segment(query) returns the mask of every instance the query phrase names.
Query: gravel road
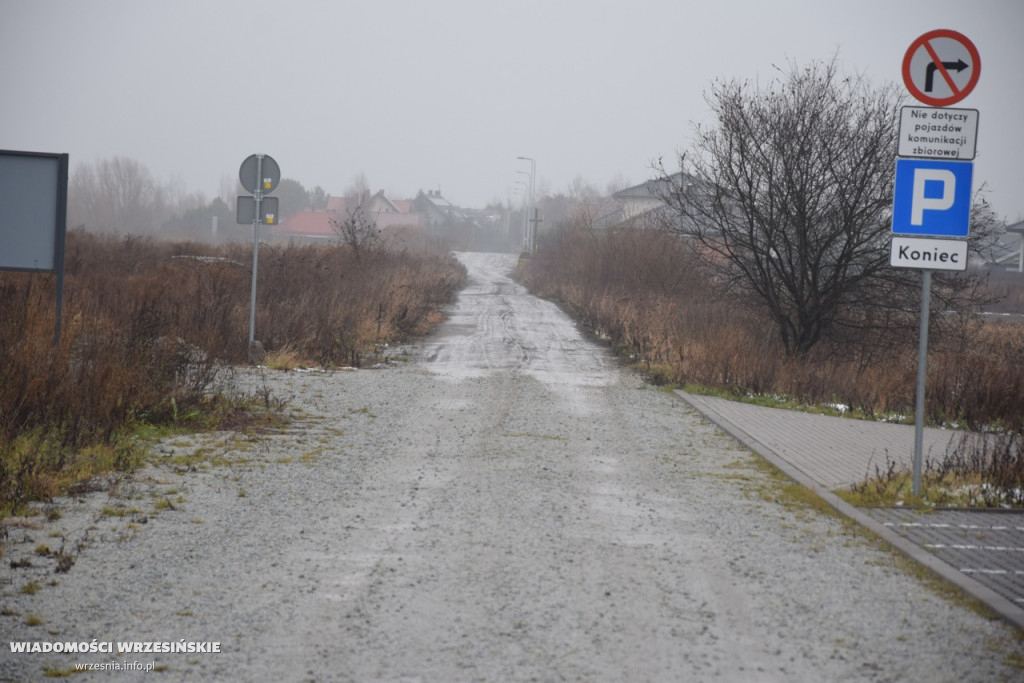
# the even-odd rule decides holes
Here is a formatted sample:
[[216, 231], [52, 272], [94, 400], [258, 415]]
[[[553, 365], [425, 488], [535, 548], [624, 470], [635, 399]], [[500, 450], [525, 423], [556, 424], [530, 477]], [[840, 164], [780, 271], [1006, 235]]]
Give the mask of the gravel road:
[[[942, 597], [842, 520], [785, 503], [778, 484], [750, 454], [672, 395], [647, 386], [601, 347], [585, 339], [557, 306], [530, 296], [508, 278], [514, 256], [462, 254], [471, 279], [441, 330], [385, 369], [329, 372], [242, 372], [239, 381], [285, 401], [293, 422], [281, 433], [266, 435], [215, 434], [171, 439], [157, 447], [161, 462], [103, 491], [59, 503], [60, 519], [9, 526], [0, 578], [3, 641], [220, 643], [218, 653], [102, 654], [13, 654], [4, 642], [0, 679], [39, 680], [46, 665], [65, 672], [77, 662], [155, 663], [160, 674], [100, 672], [95, 680], [159, 680], [494, 681], [979, 681], [1020, 680], [1020, 648], [1010, 628]], [[60, 545], [78, 556], [68, 573], [53, 573]], [[197, 467], [183, 466], [189, 454], [202, 458]], [[21, 592], [34, 581], [39, 592]]]

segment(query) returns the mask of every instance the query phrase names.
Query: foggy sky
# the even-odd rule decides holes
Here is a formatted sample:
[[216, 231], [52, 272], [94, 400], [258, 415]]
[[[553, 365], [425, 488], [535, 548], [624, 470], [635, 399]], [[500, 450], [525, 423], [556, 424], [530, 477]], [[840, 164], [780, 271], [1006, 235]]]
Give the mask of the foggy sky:
[[915, 37], [935, 28], [950, 28], [965, 34], [979, 47], [983, 69], [975, 93], [954, 106], [980, 110], [974, 185], [986, 181], [995, 211], [1012, 220], [1024, 218], [1024, 3], [1019, 0], [639, 0], [612, 2], [601, 0], [376, 0], [369, 2], [314, 0], [173, 0], [0, 0], [0, 149], [70, 153], [72, 166], [122, 155], [140, 161], [161, 182], [175, 181], [210, 198], [233, 186], [242, 160], [257, 151], [273, 156], [285, 176], [339, 195], [362, 173], [373, 190], [383, 189], [393, 198], [411, 197], [419, 190], [439, 189], [455, 204], [472, 207], [506, 199], [529, 165], [515, 157], [535, 157], [539, 190], [564, 193], [578, 176], [603, 192], [609, 184], [639, 183], [653, 176], [652, 164], [663, 157], [671, 171], [678, 152], [689, 146], [694, 123], [710, 121], [704, 94], [715, 79], [741, 78], [765, 83], [779, 75], [778, 67], [837, 57], [846, 72], [862, 72], [873, 83], [898, 82], [903, 55]]

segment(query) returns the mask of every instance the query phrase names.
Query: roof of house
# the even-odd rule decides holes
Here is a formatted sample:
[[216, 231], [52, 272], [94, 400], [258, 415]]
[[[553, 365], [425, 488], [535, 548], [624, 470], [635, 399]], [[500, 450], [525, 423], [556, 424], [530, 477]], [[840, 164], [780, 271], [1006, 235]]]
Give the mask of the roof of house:
[[466, 216], [460, 208], [452, 204], [442, 196], [440, 191], [429, 190], [425, 193], [420, 191], [412, 204], [415, 209], [432, 215], [428, 220], [466, 220]]
[[336, 237], [337, 235], [330, 223], [331, 213], [326, 211], [304, 211], [288, 217], [279, 224], [274, 231], [275, 234], [286, 235], [316, 237]]
[[660, 199], [671, 190], [674, 184], [678, 183], [683, 173], [677, 173], [665, 178], [657, 178], [648, 180], [641, 184], [625, 188], [614, 193], [612, 196], [617, 199], [637, 198]]
[[[336, 221], [344, 220], [349, 214], [336, 211], [314, 211], [308, 210], [288, 217], [275, 227], [274, 234], [281, 236], [327, 238], [335, 238], [339, 236], [331, 224], [332, 219]], [[380, 212], [367, 217], [381, 230], [402, 227], [421, 227], [423, 223], [423, 215], [418, 213]]]
[[[351, 213], [362, 207], [375, 214], [392, 213], [407, 213], [412, 200], [397, 203], [389, 199], [381, 189], [376, 193], [371, 195], [356, 196], [352, 195], [339, 197], [330, 196], [326, 207], [328, 211], [345, 214]], [[404, 204], [405, 208], [399, 205]]]
[[398, 213], [400, 210], [397, 205], [386, 196], [383, 190], [379, 190], [376, 194], [368, 198], [366, 204], [374, 209], [376, 213]]
[[1001, 265], [1015, 265], [1019, 264], [1022, 245], [1024, 238], [1024, 220], [1007, 226], [1004, 232], [996, 235], [994, 240], [983, 249], [982, 256], [987, 263]]

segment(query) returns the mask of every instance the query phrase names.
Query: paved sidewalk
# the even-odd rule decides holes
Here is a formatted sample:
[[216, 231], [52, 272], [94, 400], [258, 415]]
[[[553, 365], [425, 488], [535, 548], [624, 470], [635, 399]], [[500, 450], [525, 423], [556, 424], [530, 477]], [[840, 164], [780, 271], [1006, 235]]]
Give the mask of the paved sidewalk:
[[[915, 427], [817, 415], [753, 405], [679, 391], [675, 392], [700, 413], [800, 483], [811, 488], [838, 511], [878, 534], [892, 545], [988, 605], [1007, 621], [1024, 629], [1024, 512], [983, 510], [944, 510], [922, 513], [907, 509], [864, 509], [851, 506], [833, 493], [887, 468], [890, 460], [907, 469], [911, 468]], [[923, 443], [924, 458], [940, 459], [959, 432], [926, 428]]]

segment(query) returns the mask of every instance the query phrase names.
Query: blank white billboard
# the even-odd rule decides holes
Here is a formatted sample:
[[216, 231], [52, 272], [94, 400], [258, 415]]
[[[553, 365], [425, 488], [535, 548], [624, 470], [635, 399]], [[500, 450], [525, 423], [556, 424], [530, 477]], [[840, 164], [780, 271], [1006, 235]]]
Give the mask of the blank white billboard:
[[63, 257], [66, 222], [68, 155], [0, 150], [0, 269], [40, 271], [56, 271]]

